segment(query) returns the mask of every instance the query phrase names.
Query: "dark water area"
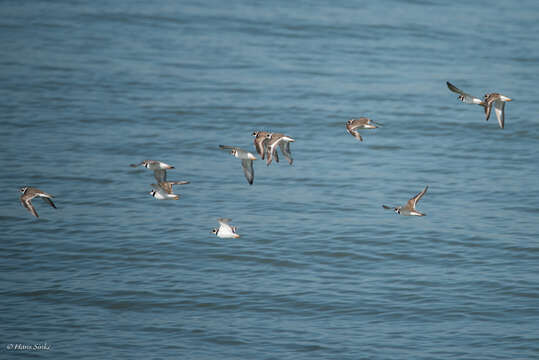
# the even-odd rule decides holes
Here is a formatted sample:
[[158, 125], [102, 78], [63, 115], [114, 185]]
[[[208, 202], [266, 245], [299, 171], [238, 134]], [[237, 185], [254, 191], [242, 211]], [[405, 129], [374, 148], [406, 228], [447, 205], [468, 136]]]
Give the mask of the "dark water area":
[[[539, 3], [532, 1], [451, 3], [436, 1], [395, 1], [383, 3], [265, 2], [76, 2], [6, 1], [1, 3], [0, 112], [0, 218], [2, 250], [0, 264], [0, 358], [261, 359], [388, 359], [530, 359], [539, 357], [539, 165], [538, 161]], [[252, 131], [282, 132], [292, 137], [293, 165], [256, 160], [254, 185], [247, 185], [239, 161], [218, 148], [219, 144], [239, 146], [254, 153]], [[176, 167], [167, 173], [170, 180], [189, 180], [191, 184], [176, 188], [179, 201], [157, 201], [148, 194], [154, 181], [150, 171], [128, 165], [146, 159], [161, 160]], [[487, 123], [481, 107], [463, 104], [445, 87], [446, 80], [475, 96], [497, 91], [514, 99], [505, 106], [505, 129], [500, 129], [493, 113]], [[35, 220], [19, 202], [19, 187], [33, 185], [55, 196], [56, 211], [37, 198], [33, 202], [41, 218]], [[404, 217], [383, 209], [381, 204], [402, 205], [428, 184], [430, 188], [417, 207], [426, 217]], [[365, 115], [383, 124], [378, 129], [361, 131], [363, 143], [346, 133], [345, 121]], [[242, 238], [221, 240], [210, 233], [221, 216], [231, 218]], [[30, 350], [16, 346], [45, 344], [50, 348]]]

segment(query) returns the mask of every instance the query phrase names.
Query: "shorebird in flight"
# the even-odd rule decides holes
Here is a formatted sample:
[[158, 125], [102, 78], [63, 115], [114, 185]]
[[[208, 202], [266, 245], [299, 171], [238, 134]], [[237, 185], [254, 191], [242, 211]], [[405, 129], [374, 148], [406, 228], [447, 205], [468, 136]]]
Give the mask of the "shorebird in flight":
[[150, 194], [154, 197], [159, 200], [178, 200], [180, 196], [179, 194], [173, 194], [173, 185], [182, 185], [189, 184], [189, 181], [161, 181], [156, 184], [151, 184], [153, 188]]
[[256, 131], [251, 134], [255, 137], [254, 142], [255, 148], [257, 152], [261, 157], [261, 159], [265, 159], [265, 154], [267, 150], [267, 141], [268, 143], [270, 133], [265, 131]]
[[234, 226], [229, 225], [230, 220], [232, 219], [223, 218], [219, 218], [218, 221], [220, 225], [220, 227], [218, 228], [214, 228], [211, 232], [221, 238], [238, 238], [241, 236], [240, 235], [236, 233], [237, 228]]
[[145, 160], [138, 164], [130, 164], [131, 167], [136, 167], [142, 165], [146, 168], [154, 171], [154, 176], [157, 181], [160, 182], [166, 181], [166, 170], [173, 169], [174, 169], [174, 166], [172, 166], [163, 162], [159, 161], [151, 160]]
[[231, 154], [237, 158], [241, 160], [243, 170], [246, 178], [249, 184], [252, 185], [254, 180], [253, 160], [258, 160], [253, 154], [238, 147], [231, 146], [219, 145], [220, 149], [227, 151]]
[[346, 126], [347, 131], [353, 136], [360, 141], [364, 141], [363, 140], [360, 134], [356, 129], [372, 129], [377, 128], [380, 123], [377, 123], [370, 119], [365, 117], [361, 117], [358, 119], [352, 119], [347, 121]]
[[272, 133], [267, 136], [269, 140], [267, 144], [267, 157], [266, 162], [268, 167], [270, 165], [274, 156], [277, 163], [279, 161], [276, 146], [279, 145], [280, 150], [287, 159], [291, 166], [293, 162], [293, 160], [290, 149], [290, 142], [296, 141], [290, 137], [280, 133]]
[[426, 192], [428, 188], [428, 184], [422, 191], [413, 197], [403, 206], [394, 207], [390, 207], [386, 205], [382, 205], [384, 209], [394, 210], [397, 214], [405, 216], [424, 216], [426, 215], [416, 210], [417, 201], [418, 202]]
[[23, 206], [31, 213], [37, 218], [39, 218], [38, 214], [31, 202], [32, 199], [36, 197], [40, 197], [51, 206], [56, 209], [56, 207], [52, 201], [53, 196], [45, 192], [33, 187], [23, 187], [19, 190], [22, 194], [20, 200]]
[[449, 82], [446, 83], [449, 89], [453, 92], [459, 94], [458, 99], [465, 103], [470, 104], [476, 104], [484, 107], [486, 118], [488, 122], [492, 108], [494, 104], [494, 108], [499, 125], [503, 130], [504, 126], [504, 112], [505, 102], [513, 101], [512, 99], [504, 95], [497, 93], [488, 93], [484, 95], [484, 99], [482, 101], [481, 99], [468, 94], [459, 89]]

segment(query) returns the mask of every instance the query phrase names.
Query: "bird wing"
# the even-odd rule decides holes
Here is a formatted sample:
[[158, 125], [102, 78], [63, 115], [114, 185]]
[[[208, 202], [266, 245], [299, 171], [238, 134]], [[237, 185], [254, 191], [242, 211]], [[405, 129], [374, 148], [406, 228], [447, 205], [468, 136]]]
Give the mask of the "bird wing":
[[276, 137], [278, 138], [272, 139], [270, 140], [267, 146], [267, 165], [268, 167], [271, 163], [273, 159], [274, 156], [275, 158], [276, 162], [279, 162], [278, 155], [276, 149], [277, 144], [283, 139], [280, 137]]
[[279, 158], [278, 153], [276, 147], [274, 147], [273, 155], [275, 159], [275, 160], [278, 164], [279, 161]]
[[267, 150], [267, 155], [266, 160], [267, 166], [269, 166], [274, 158], [275, 158], [276, 162], [279, 162], [279, 160], [277, 152], [275, 148], [273, 146], [272, 148], [268, 147]]
[[446, 82], [446, 83], [448, 87], [451, 91], [460, 94], [458, 95], [462, 95], [458, 98], [465, 103], [472, 104], [477, 104], [481, 105], [483, 102], [482, 100], [478, 98], [464, 92], [448, 82]]
[[407, 202], [406, 207], [410, 209], [411, 210], [415, 209], [415, 207], [417, 203], [422, 197], [426, 192], [428, 188], [428, 184], [422, 191], [413, 197]]
[[159, 182], [166, 182], [167, 177], [165, 169], [156, 169], [158, 170], [154, 170], [154, 175], [155, 179]]
[[363, 140], [359, 132], [354, 130], [358, 127], [358, 126], [353, 123], [349, 124], [350, 123], [346, 123], [346, 128], [349, 133], [353, 136], [360, 141], [364, 141]]
[[218, 222], [220, 225], [224, 225], [228, 224], [231, 220], [230, 218], [220, 218], [219, 217]]
[[[158, 187], [159, 187], [167, 193], [170, 194], [172, 194], [172, 182], [160, 181], [157, 186]], [[154, 185], [153, 183], [152, 186]]]
[[50, 198], [46, 197], [41, 197], [45, 202], [50, 203], [48, 204], [52, 206], [52, 207], [56, 209], [56, 206], [55, 205]]
[[169, 182], [170, 184], [175, 185], [181, 185], [190, 184], [190, 182], [188, 181], [173, 181]]
[[35, 188], [33, 188], [34, 197], [35, 196], [37, 196], [45, 198], [53, 198], [54, 196], [47, 193], [39, 189]]
[[253, 160], [246, 159], [242, 159], [242, 167], [246, 178], [249, 184], [252, 185], [254, 180]]
[[264, 137], [266, 136], [257, 136], [256, 138], [255, 136], [254, 142], [255, 148], [258, 154], [264, 159], [266, 147], [267, 139]]
[[501, 128], [503, 129], [504, 127], [504, 112], [505, 102], [500, 100], [496, 100], [494, 103], [495, 112], [497, 117], [498, 122]]
[[279, 141], [279, 146], [281, 150], [281, 151], [288, 161], [291, 166], [293, 162], [293, 160], [290, 150], [290, 143], [286, 141], [281, 141], [280, 143]]
[[355, 128], [355, 126], [353, 122], [347, 122], [346, 124], [346, 128], [348, 132], [352, 135], [354, 135], [353, 131]]
[[267, 154], [266, 159], [266, 163], [268, 167], [271, 164], [272, 160], [272, 154], [270, 150], [270, 149], [269, 145], [266, 150]]
[[26, 209], [36, 217], [39, 218], [37, 212], [31, 202], [31, 198], [29, 197], [21, 197], [21, 202]]
[[488, 121], [490, 116], [491, 111], [493, 103], [493, 101], [487, 101], [485, 107], [485, 111], [486, 121]]

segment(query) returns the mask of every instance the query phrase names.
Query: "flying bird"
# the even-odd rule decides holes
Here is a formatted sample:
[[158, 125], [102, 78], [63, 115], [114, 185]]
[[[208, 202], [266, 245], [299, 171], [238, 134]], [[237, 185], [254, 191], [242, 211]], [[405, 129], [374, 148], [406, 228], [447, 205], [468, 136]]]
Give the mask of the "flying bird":
[[403, 206], [394, 207], [390, 207], [386, 205], [382, 205], [384, 209], [388, 209], [393, 210], [398, 214], [405, 216], [424, 216], [426, 215], [416, 210], [416, 205], [417, 203], [427, 191], [428, 187], [428, 184], [422, 191], [413, 197]]
[[174, 169], [174, 166], [172, 166], [163, 162], [154, 160], [145, 160], [138, 164], [130, 164], [131, 167], [137, 167], [141, 165], [150, 170], [153, 170], [155, 179], [159, 182], [163, 182], [166, 181], [166, 170], [173, 169]]
[[255, 137], [254, 142], [255, 148], [257, 152], [261, 157], [261, 159], [265, 159], [265, 154], [267, 150], [267, 143], [270, 137], [269, 138], [270, 133], [265, 131], [256, 131], [251, 134]]
[[238, 147], [231, 146], [219, 145], [220, 149], [227, 151], [231, 154], [237, 158], [241, 160], [242, 167], [246, 178], [249, 184], [252, 185], [254, 180], [253, 160], [258, 160], [253, 154]]
[[53, 196], [45, 192], [33, 187], [23, 187], [19, 190], [22, 194], [20, 197], [20, 201], [25, 208], [37, 218], [39, 218], [38, 214], [31, 202], [32, 199], [36, 197], [40, 197], [51, 206], [56, 209], [55, 205], [52, 201]]
[[230, 220], [232, 219], [223, 218], [219, 218], [218, 221], [220, 225], [220, 227], [218, 228], [214, 228], [211, 232], [221, 238], [238, 238], [241, 236], [240, 235], [236, 233], [237, 228], [234, 226], [229, 225]]
[[151, 184], [153, 188], [150, 194], [154, 197], [159, 200], [178, 200], [181, 195], [174, 194], [172, 189], [173, 185], [182, 185], [189, 184], [189, 181], [162, 181], [157, 184]]
[[346, 124], [346, 128], [349, 133], [353, 136], [360, 141], [364, 141], [360, 134], [356, 129], [372, 129], [377, 128], [380, 123], [377, 123], [370, 119], [365, 117], [361, 117], [358, 119], [352, 119], [347, 121]]
[[484, 107], [486, 118], [488, 122], [492, 108], [494, 104], [494, 108], [499, 125], [503, 130], [504, 126], [504, 112], [505, 102], [513, 101], [512, 99], [504, 95], [497, 93], [488, 93], [484, 95], [484, 99], [482, 100], [479, 98], [466, 93], [459, 89], [449, 82], [446, 83], [449, 89], [453, 92], [459, 94], [458, 99], [465, 103], [470, 104], [476, 104]]
[[279, 161], [276, 148], [278, 144], [280, 149], [283, 154], [287, 159], [291, 166], [293, 162], [293, 160], [290, 149], [290, 142], [296, 141], [290, 137], [280, 133], [271, 133], [268, 135], [269, 141], [267, 147], [267, 155], [266, 162], [268, 167], [271, 163], [274, 156], [277, 163]]

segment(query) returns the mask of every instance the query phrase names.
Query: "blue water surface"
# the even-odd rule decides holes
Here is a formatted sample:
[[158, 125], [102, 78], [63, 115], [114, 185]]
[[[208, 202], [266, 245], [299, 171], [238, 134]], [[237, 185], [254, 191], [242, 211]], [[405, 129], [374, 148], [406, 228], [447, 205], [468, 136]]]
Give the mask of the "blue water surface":
[[[539, 165], [538, 160], [539, 2], [478, 1], [462, 3], [439, 1], [338, 2], [306, 1], [119, 1], [3, 1], [0, 5], [0, 84], [0, 240], [0, 358], [95, 359], [528, 359], [539, 357]], [[248, 186], [238, 160], [218, 149], [219, 144], [239, 146], [255, 154], [252, 133], [255, 129], [284, 133], [296, 139], [291, 148], [295, 163], [255, 161], [255, 185]], [[150, 196], [152, 172], [128, 165], [146, 159], [162, 160], [176, 167], [167, 173], [170, 180], [188, 180], [191, 184], [175, 188], [182, 195], [179, 201], [158, 201]], [[505, 129], [500, 129], [494, 115], [485, 123], [482, 107], [462, 104], [445, 86], [446, 80], [478, 97], [495, 90], [514, 99], [506, 107]], [[20, 205], [18, 187], [32, 185], [55, 196], [56, 211], [39, 199], [33, 201], [40, 218], [36, 219]], [[381, 205], [400, 206], [426, 186], [430, 189], [417, 206], [427, 217], [404, 217], [383, 209]], [[379, 129], [362, 131], [363, 143], [346, 133], [345, 121], [365, 115], [383, 124]], [[221, 240], [210, 233], [220, 216], [231, 218], [242, 238]], [[21, 349], [23, 345], [49, 348]]]

